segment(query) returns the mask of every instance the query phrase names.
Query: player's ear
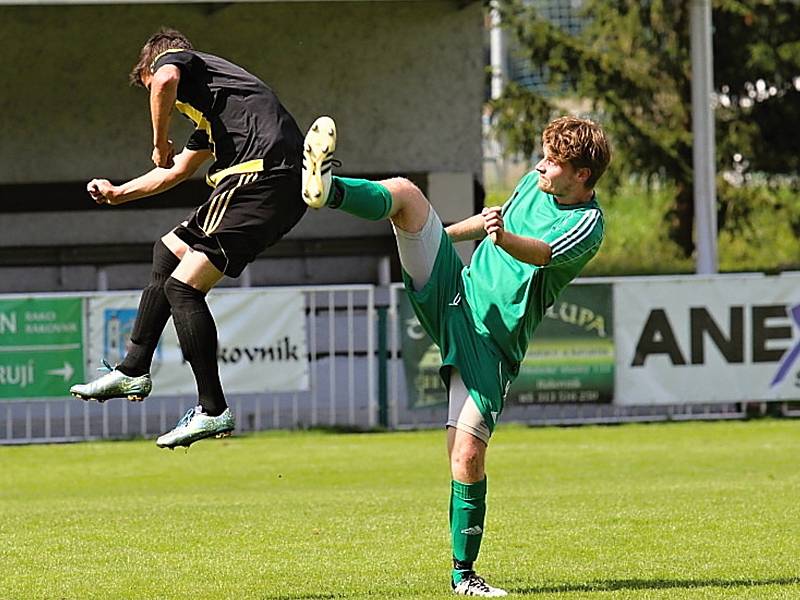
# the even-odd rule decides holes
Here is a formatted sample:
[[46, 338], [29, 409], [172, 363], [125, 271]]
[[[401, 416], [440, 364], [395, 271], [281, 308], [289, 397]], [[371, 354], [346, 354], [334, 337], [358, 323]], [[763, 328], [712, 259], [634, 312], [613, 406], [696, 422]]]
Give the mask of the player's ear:
[[587, 167], [582, 167], [576, 170], [576, 177], [585, 187], [587, 182], [591, 176], [591, 169]]

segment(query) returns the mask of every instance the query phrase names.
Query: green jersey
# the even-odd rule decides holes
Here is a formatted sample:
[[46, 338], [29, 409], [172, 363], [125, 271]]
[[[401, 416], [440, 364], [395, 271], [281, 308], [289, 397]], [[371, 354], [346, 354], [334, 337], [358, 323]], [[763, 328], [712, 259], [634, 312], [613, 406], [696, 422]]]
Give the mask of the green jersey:
[[531, 335], [562, 290], [582, 269], [597, 252], [602, 242], [604, 229], [603, 214], [594, 197], [589, 202], [576, 205], [563, 205], [558, 203], [555, 197], [540, 190], [538, 186], [539, 174], [534, 171], [523, 177], [512, 196], [503, 207], [504, 230], [518, 235], [538, 239], [550, 244], [552, 253], [549, 265], [537, 266], [519, 261], [497, 246], [487, 237], [478, 245], [471, 262], [461, 273], [466, 299], [473, 315], [475, 326], [480, 334], [493, 340], [510, 364], [516, 367], [525, 356]]

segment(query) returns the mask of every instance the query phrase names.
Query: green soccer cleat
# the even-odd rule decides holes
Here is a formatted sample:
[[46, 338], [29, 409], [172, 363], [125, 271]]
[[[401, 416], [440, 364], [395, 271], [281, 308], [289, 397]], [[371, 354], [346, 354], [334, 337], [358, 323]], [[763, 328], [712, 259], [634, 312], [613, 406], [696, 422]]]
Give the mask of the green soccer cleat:
[[200, 405], [188, 410], [178, 422], [174, 429], [160, 436], [156, 441], [157, 447], [173, 449], [178, 446], [189, 447], [192, 443], [208, 437], [226, 437], [235, 429], [235, 421], [229, 407], [220, 415], [215, 417], [210, 416], [204, 413]]
[[332, 184], [332, 167], [341, 165], [332, 157], [336, 147], [336, 126], [332, 118], [323, 115], [315, 121], [307, 133], [304, 143], [302, 181], [302, 192], [303, 200], [312, 208], [318, 209], [324, 206], [328, 201]]
[[102, 362], [103, 366], [99, 370], [109, 371], [104, 375], [88, 384], [75, 384], [69, 389], [72, 395], [83, 400], [94, 400], [102, 403], [111, 398], [126, 398], [131, 401], [141, 401], [150, 394], [152, 387], [152, 382], [149, 374], [135, 377], [128, 376], [110, 365], [104, 358]]
[[454, 594], [466, 596], [489, 597], [503, 597], [507, 596], [507, 591], [493, 587], [487, 584], [483, 578], [474, 573], [470, 573], [457, 584], [451, 581], [451, 585], [453, 589]]

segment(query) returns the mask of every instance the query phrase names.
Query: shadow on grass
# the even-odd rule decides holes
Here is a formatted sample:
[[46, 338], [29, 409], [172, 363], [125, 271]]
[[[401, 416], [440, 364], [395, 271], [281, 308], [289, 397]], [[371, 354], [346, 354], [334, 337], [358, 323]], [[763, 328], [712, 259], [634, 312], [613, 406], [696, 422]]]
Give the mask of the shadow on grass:
[[260, 600], [329, 600], [344, 597], [340, 595], [330, 594], [289, 594], [287, 595], [274, 595], [262, 596]]
[[620, 580], [597, 580], [584, 583], [553, 585], [545, 585], [527, 588], [518, 588], [510, 591], [519, 594], [546, 594], [576, 592], [602, 592], [626, 590], [689, 589], [707, 587], [729, 588], [736, 587], [755, 587], [775, 585], [800, 585], [800, 577], [792, 577], [790, 578], [755, 579], [715, 579], [659, 580], [632, 579]]
[[389, 432], [386, 428], [378, 426], [368, 428], [355, 425], [317, 425], [303, 428], [298, 428], [298, 431], [305, 431], [326, 433], [333, 434], [364, 434], [385, 433]]

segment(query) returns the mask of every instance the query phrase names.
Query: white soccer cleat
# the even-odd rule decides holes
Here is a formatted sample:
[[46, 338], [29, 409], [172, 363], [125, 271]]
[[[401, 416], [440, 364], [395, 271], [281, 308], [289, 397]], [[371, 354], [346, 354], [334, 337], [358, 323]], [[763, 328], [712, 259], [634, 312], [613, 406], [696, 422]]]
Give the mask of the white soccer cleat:
[[88, 401], [93, 400], [101, 403], [112, 398], [126, 398], [131, 401], [141, 401], [149, 395], [152, 389], [152, 382], [149, 374], [135, 377], [128, 376], [110, 365], [106, 360], [102, 359], [101, 371], [107, 371], [104, 375], [97, 379], [85, 384], [75, 384], [70, 389], [70, 393], [77, 398]]
[[316, 209], [323, 207], [327, 202], [331, 191], [332, 181], [332, 167], [340, 164], [332, 157], [336, 147], [336, 125], [332, 118], [325, 116], [320, 116], [313, 124], [306, 135], [304, 143], [302, 179], [302, 196], [307, 205]]
[[507, 592], [502, 589], [493, 587], [487, 584], [483, 578], [474, 573], [470, 573], [457, 584], [451, 582], [454, 594], [465, 596], [490, 597], [503, 597], [507, 596]]
[[204, 413], [200, 405], [188, 410], [184, 416], [180, 419], [175, 428], [159, 437], [156, 442], [158, 447], [173, 449], [178, 446], [183, 446], [187, 448], [193, 443], [199, 440], [210, 437], [224, 437], [231, 434], [235, 427], [235, 421], [229, 407], [219, 416], [210, 416]]

